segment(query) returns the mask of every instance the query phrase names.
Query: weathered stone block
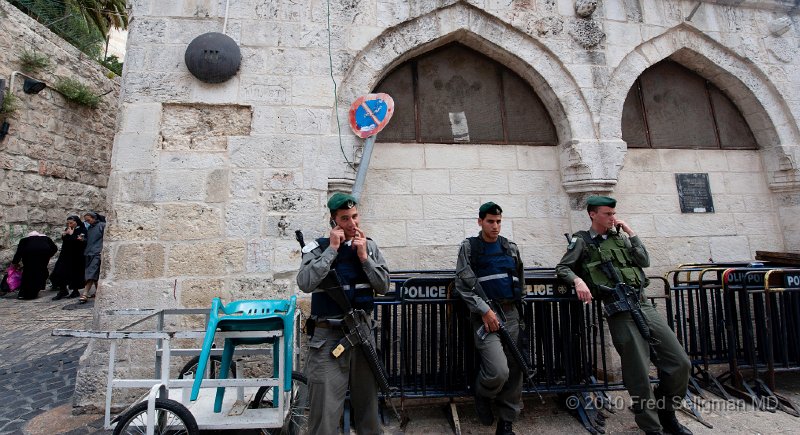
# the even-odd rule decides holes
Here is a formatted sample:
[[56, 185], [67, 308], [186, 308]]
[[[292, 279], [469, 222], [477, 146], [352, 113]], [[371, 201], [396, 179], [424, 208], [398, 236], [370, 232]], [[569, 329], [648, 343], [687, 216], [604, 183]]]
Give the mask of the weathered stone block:
[[285, 192], [264, 192], [266, 212], [272, 214], [281, 213], [279, 214], [294, 213], [309, 213], [318, 212], [321, 205], [319, 194], [303, 191]]
[[414, 144], [378, 143], [375, 147], [370, 163], [370, 168], [380, 169], [401, 168], [420, 168], [424, 167], [426, 160], [424, 153], [424, 147], [420, 144]]
[[372, 222], [367, 219], [360, 224], [362, 229], [370, 238], [374, 239], [382, 251], [384, 247], [399, 246], [406, 246], [408, 243], [407, 233], [406, 231], [407, 221], [403, 220], [384, 220]]
[[[246, 245], [246, 262], [245, 269], [247, 273], [269, 273], [273, 272], [272, 268], [273, 258], [273, 245], [270, 240], [264, 239], [258, 240], [249, 240]], [[257, 234], [251, 234], [251, 236], [255, 236]]]
[[165, 268], [164, 255], [165, 251], [164, 246], [158, 243], [134, 243], [132, 244], [123, 244], [118, 246], [114, 258], [114, 264], [113, 279], [122, 280], [136, 280], [149, 279], [163, 277]]
[[464, 170], [450, 170], [451, 186], [451, 192], [455, 194], [480, 194], [484, 195], [491, 194], [502, 194], [509, 193], [509, 175], [507, 171], [495, 170], [474, 170], [470, 171]]
[[222, 236], [222, 213], [220, 209], [200, 204], [165, 204], [160, 207], [161, 240], [181, 240], [212, 239]]
[[302, 189], [304, 186], [304, 182], [303, 171], [299, 170], [281, 169], [268, 169], [264, 171], [262, 191], [281, 190], [293, 190]]
[[299, 246], [295, 240], [280, 239], [275, 241], [272, 248], [274, 261], [272, 264], [272, 272], [277, 274], [286, 272], [293, 273], [297, 271], [302, 257]]
[[230, 296], [230, 291], [226, 290], [222, 279], [186, 279], [180, 281], [180, 302], [183, 307], [188, 308], [210, 308], [213, 298], [218, 297], [226, 302], [232, 300]]
[[242, 201], [233, 201], [225, 205], [225, 214], [226, 236], [234, 238], [245, 238], [243, 239], [258, 237], [260, 228], [263, 211], [263, 206], [260, 202], [250, 201], [246, 202]]
[[261, 178], [263, 171], [255, 169], [251, 170], [232, 170], [230, 173], [230, 196], [233, 198], [255, 198], [260, 190], [261, 185], [262, 183]]
[[395, 193], [399, 194], [411, 192], [412, 176], [412, 171], [408, 169], [386, 170], [388, 169], [373, 169], [368, 171], [364, 186], [364, 195], [376, 193], [377, 194], [390, 194]]
[[480, 159], [479, 148], [475, 146], [457, 145], [426, 145], [425, 150], [425, 167], [430, 168], [446, 168], [461, 169], [476, 168], [480, 167]]
[[437, 170], [431, 169], [429, 170], [414, 170], [411, 174], [412, 184], [411, 193], [418, 194], [445, 194], [450, 193], [450, 175], [448, 170]]
[[515, 194], [534, 194], [562, 189], [560, 177], [557, 172], [543, 171], [507, 171], [508, 181], [508, 193]]
[[711, 256], [716, 262], [746, 261], [752, 259], [748, 238], [744, 236], [712, 237], [709, 240], [710, 244]]
[[155, 167], [156, 157], [156, 150], [159, 138], [154, 134], [132, 133], [118, 133], [115, 138], [114, 144], [113, 161], [114, 166], [131, 170], [149, 169]]
[[114, 212], [113, 225], [108, 226], [106, 232], [104, 239], [107, 241], [137, 241], [154, 240], [158, 237], [159, 223], [159, 212], [157, 207], [149, 204], [139, 204], [117, 203], [114, 208]]
[[362, 200], [359, 210], [361, 215], [366, 219], [417, 219], [422, 208], [422, 196], [414, 195], [373, 195]]
[[169, 249], [167, 261], [167, 276], [215, 276], [239, 273], [244, 270], [245, 258], [245, 243], [241, 240], [226, 240], [222, 241], [206, 241], [182, 243], [173, 245]]
[[227, 145], [226, 136], [242, 136], [249, 135], [252, 118], [252, 109], [248, 106], [228, 105], [192, 104], [164, 104], [160, 131], [161, 147], [166, 150], [225, 150]]
[[477, 218], [477, 211], [481, 204], [479, 195], [475, 194], [471, 195], [422, 195], [422, 217], [426, 220], [462, 218], [469, 218], [473, 217]]
[[194, 170], [178, 170], [169, 172], [161, 172], [157, 173], [153, 196], [147, 199], [158, 201], [201, 201], [205, 200], [206, 192], [206, 180], [208, 176], [208, 171]]
[[231, 165], [240, 168], [264, 168], [268, 167], [289, 168], [301, 167], [303, 160], [303, 147], [295, 137], [285, 136], [251, 136], [247, 137], [234, 137], [229, 139], [229, 152]]
[[408, 239], [416, 246], [445, 245], [457, 246], [463, 239], [463, 235], [460, 230], [462, 221], [453, 219], [445, 220], [435, 219], [437, 220], [426, 220], [425, 225], [417, 224], [419, 225], [410, 224], [407, 229], [408, 235]]

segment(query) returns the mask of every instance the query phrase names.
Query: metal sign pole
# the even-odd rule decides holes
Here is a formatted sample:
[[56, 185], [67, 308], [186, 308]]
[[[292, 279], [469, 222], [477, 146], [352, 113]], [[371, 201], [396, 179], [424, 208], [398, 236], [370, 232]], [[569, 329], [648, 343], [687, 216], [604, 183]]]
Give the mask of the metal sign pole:
[[352, 192], [352, 196], [359, 200], [364, 184], [372, 152], [377, 135], [377, 134], [366, 139], [363, 153], [354, 184]]

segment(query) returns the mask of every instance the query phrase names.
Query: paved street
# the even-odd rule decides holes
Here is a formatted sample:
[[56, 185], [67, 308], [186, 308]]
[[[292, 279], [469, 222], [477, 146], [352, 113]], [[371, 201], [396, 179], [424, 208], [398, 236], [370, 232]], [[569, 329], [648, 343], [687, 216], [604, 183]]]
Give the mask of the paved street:
[[40, 298], [35, 300], [16, 300], [16, 293], [10, 293], [0, 298], [0, 318], [2, 322], [0, 333], [0, 428], [0, 434], [19, 434], [26, 423], [36, 416], [59, 405], [71, 403], [79, 359], [86, 345], [86, 340], [63, 337], [53, 337], [50, 332], [56, 328], [88, 329], [92, 316], [91, 304], [77, 305], [77, 299], [67, 299], [55, 302], [50, 299], [55, 293], [46, 291], [40, 293]]
[[[74, 299], [51, 302], [52, 292], [43, 292], [38, 300], [20, 302], [13, 293], [0, 298], [0, 317], [2, 324], [0, 335], [0, 421], [0, 435], [11, 434], [45, 435], [64, 434], [74, 435], [105, 434], [99, 415], [72, 415], [71, 401], [78, 361], [86, 344], [85, 340], [50, 336], [53, 328], [91, 329], [91, 304], [77, 305]], [[711, 430], [681, 412], [678, 417], [696, 434], [727, 433], [745, 434], [780, 433], [795, 433], [800, 419], [780, 411], [773, 413], [725, 402], [709, 393], [703, 403], [703, 417], [715, 427]], [[554, 395], [545, 395], [545, 405], [532, 398], [527, 399], [519, 422], [514, 425], [518, 434], [587, 433], [566, 409], [556, 404]], [[411, 420], [404, 432], [409, 434], [452, 433], [445, 401], [424, 402], [409, 400], [404, 404]], [[638, 434], [631, 412], [626, 409], [630, 399], [624, 391], [611, 394], [616, 413], [608, 415], [606, 434]], [[481, 426], [477, 420], [470, 399], [458, 401], [457, 406], [462, 432], [468, 434], [493, 434], [494, 428]], [[800, 404], [800, 374], [779, 374], [780, 392]], [[401, 433], [396, 422], [389, 420], [385, 430], [387, 434]]]

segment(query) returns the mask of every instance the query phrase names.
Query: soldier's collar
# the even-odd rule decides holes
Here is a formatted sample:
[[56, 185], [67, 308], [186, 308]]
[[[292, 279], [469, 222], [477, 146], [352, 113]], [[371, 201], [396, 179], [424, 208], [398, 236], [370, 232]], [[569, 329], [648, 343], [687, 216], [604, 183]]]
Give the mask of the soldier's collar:
[[[589, 227], [591, 228], [587, 231], [592, 239], [596, 238], [600, 234], [596, 232], [593, 228]], [[609, 233], [607, 232], [605, 233], [603, 233], [603, 235], [607, 235]]]

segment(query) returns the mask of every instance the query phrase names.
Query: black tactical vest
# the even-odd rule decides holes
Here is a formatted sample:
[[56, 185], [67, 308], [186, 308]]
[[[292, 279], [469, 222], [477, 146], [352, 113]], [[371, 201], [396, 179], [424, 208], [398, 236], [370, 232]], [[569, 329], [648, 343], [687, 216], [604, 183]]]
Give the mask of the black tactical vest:
[[[373, 309], [374, 293], [367, 276], [363, 269], [355, 249], [342, 243], [339, 248], [336, 258], [330, 267], [335, 270], [344, 287], [345, 293], [354, 309], [362, 309], [370, 313]], [[312, 293], [311, 314], [322, 318], [343, 316], [343, 312], [337, 303], [325, 292], [316, 291]], [[325, 250], [330, 244], [329, 238], [321, 238], [316, 240], [319, 245], [318, 249]]]

